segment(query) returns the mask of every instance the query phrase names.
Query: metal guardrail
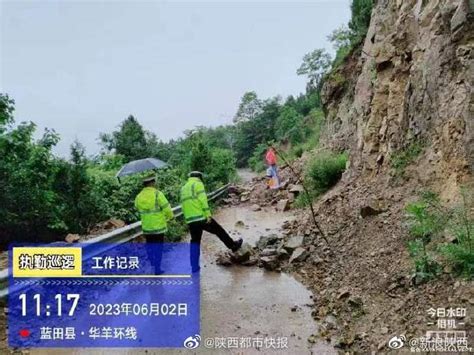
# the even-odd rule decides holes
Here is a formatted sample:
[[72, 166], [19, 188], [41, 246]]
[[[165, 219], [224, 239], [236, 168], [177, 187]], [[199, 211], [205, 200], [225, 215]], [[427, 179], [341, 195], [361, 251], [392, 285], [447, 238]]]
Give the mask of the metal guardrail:
[[[118, 244], [127, 242], [141, 235], [141, 223], [140, 221], [114, 230], [105, 234], [91, 238], [80, 243], [82, 245], [84, 260], [87, 260], [98, 254], [114, 248]], [[7, 268], [0, 271], [0, 299], [8, 295], [8, 283], [9, 269]], [[230, 184], [226, 184], [220, 188], [208, 194], [208, 200], [212, 201], [218, 198], [228, 191]], [[175, 218], [180, 217], [182, 214], [181, 206], [179, 205], [172, 209]], [[61, 242], [62, 243], [54, 243], [51, 245], [72, 246], [75, 244], [65, 243]], [[93, 247], [99, 243], [105, 243], [103, 248], [99, 249]], [[110, 244], [110, 247], [106, 245], [105, 244]]]

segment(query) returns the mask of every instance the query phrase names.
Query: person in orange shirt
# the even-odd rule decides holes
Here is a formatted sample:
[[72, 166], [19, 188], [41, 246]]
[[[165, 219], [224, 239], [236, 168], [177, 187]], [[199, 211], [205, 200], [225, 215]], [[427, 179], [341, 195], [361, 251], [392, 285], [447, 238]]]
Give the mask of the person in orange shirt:
[[265, 158], [266, 162], [271, 170], [272, 174], [272, 176], [275, 180], [276, 182], [275, 186], [272, 187], [277, 189], [280, 185], [280, 179], [278, 175], [277, 160], [276, 154], [275, 150], [272, 145], [269, 145], [269, 147], [266, 153]]

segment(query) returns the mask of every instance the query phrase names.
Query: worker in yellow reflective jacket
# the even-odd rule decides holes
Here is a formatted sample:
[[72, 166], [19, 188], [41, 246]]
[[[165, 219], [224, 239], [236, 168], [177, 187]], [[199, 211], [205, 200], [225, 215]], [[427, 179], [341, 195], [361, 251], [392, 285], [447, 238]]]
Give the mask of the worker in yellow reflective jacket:
[[194, 171], [189, 173], [189, 177], [186, 183], [181, 189], [181, 195], [180, 193], [182, 211], [184, 216], [185, 221], [188, 225], [191, 236], [191, 266], [193, 272], [197, 272], [200, 268], [199, 264], [200, 244], [203, 230], [215, 235], [231, 250], [235, 253], [241, 246], [244, 240], [240, 239], [235, 242], [222, 227], [212, 218], [210, 209], [208, 204], [206, 192], [202, 181], [203, 175], [200, 171]]
[[156, 188], [156, 180], [155, 176], [150, 176], [143, 180], [144, 187], [140, 193], [135, 197], [135, 206], [140, 214], [142, 226], [142, 230], [147, 242], [147, 252], [151, 263], [154, 267], [157, 274], [162, 273], [161, 267], [162, 251], [162, 245], [164, 241], [164, 237], [167, 230], [167, 222], [173, 218], [173, 213], [169, 203], [164, 194]]

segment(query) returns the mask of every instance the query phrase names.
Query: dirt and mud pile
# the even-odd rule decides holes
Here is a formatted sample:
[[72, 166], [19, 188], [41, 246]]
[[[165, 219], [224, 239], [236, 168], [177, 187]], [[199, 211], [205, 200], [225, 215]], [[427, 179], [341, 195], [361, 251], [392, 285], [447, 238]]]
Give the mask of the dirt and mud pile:
[[279, 176], [281, 181], [280, 188], [276, 189], [270, 189], [267, 184], [265, 174], [261, 173], [259, 177], [254, 177], [251, 181], [244, 184], [232, 186], [229, 190], [229, 195], [223, 202], [229, 205], [235, 205], [244, 203], [249, 204], [251, 209], [257, 211], [263, 207], [273, 206], [280, 211], [286, 211], [294, 205], [298, 196], [304, 192], [302, 181], [302, 174], [304, 165], [308, 155], [292, 163], [291, 169], [286, 163], [279, 167]]

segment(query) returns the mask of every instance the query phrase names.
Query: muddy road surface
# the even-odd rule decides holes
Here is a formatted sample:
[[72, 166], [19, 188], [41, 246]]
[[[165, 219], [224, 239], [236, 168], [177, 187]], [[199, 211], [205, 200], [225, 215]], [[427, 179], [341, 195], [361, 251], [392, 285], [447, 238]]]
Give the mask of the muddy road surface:
[[[194, 350], [132, 349], [29, 349], [30, 354], [115, 354], [269, 354], [273, 353], [288, 354], [336, 354], [335, 350], [324, 342], [311, 343], [307, 340], [313, 334], [317, 334], [318, 326], [311, 316], [311, 294], [305, 287], [288, 274], [266, 271], [257, 267], [234, 266], [226, 267], [216, 265], [215, 261], [217, 252], [225, 250], [225, 246], [213, 235], [204, 232], [202, 240], [201, 273], [201, 346]], [[277, 212], [271, 208], [253, 212], [246, 205], [220, 208], [214, 217], [235, 238], [241, 237], [253, 246], [260, 236], [281, 233], [281, 226], [284, 221], [296, 218], [289, 212]], [[251, 343], [231, 348], [217, 347], [216, 338], [223, 339], [226, 344], [229, 338], [241, 340], [250, 338]], [[240, 171], [242, 182], [250, 181], [254, 175], [251, 171]]]
[[[325, 343], [310, 343], [307, 338], [317, 333], [317, 325], [311, 316], [311, 303], [310, 292], [292, 277], [284, 273], [270, 272], [254, 267], [235, 266], [225, 267], [216, 265], [215, 261], [216, 253], [225, 250], [225, 246], [214, 236], [204, 232], [202, 243], [201, 302], [201, 330], [202, 342], [200, 348], [193, 350], [134, 349], [31, 349], [30, 354], [171, 354], [265, 354], [269, 353], [292, 354], [332, 354], [336, 352]], [[252, 211], [244, 207], [227, 207], [218, 211], [214, 217], [236, 238], [242, 236], [245, 241], [254, 244], [260, 236], [280, 232], [280, 226], [286, 220], [293, 218], [290, 213], [278, 213], [273, 210]], [[286, 341], [287, 347], [276, 349], [270, 346], [266, 349], [265, 344], [259, 349], [255, 347], [245, 348], [215, 348], [215, 338], [225, 339], [232, 338], [249, 338], [258, 345], [259, 341], [254, 339], [280, 339], [281, 345]], [[236, 226], [237, 221], [243, 221], [245, 226]]]

